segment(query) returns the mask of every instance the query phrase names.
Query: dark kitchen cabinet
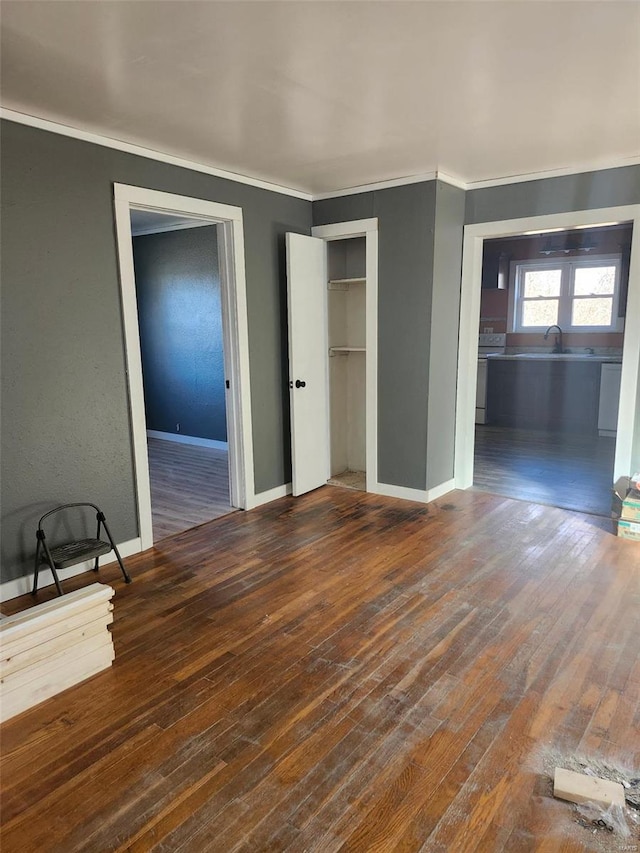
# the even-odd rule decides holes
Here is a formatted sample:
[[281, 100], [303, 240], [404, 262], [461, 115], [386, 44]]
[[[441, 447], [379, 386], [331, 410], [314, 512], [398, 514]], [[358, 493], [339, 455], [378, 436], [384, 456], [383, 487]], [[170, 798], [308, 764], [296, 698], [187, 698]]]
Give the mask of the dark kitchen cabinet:
[[509, 281], [509, 274], [510, 256], [505, 252], [494, 248], [486, 244], [483, 254], [482, 277], [482, 289], [494, 289], [507, 290]]
[[487, 381], [487, 423], [498, 426], [584, 433], [596, 433], [598, 428], [598, 410], [601, 366], [599, 362], [580, 362], [556, 360], [541, 360], [537, 361], [489, 359]]

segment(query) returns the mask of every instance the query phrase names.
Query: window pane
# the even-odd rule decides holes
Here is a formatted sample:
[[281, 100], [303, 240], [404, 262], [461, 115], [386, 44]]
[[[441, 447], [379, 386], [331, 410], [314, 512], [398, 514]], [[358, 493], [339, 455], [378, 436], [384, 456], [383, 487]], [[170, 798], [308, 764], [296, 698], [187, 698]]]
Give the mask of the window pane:
[[590, 298], [574, 299], [572, 309], [572, 325], [577, 326], [611, 326], [613, 301], [609, 296], [608, 298]]
[[558, 323], [558, 300], [536, 300], [523, 302], [523, 309], [522, 326], [541, 326], [545, 327]]
[[575, 287], [574, 291], [575, 295], [586, 295], [613, 294], [615, 285], [615, 276], [616, 268], [613, 266], [597, 267], [579, 268], [575, 270]]
[[524, 292], [523, 294], [525, 298], [545, 297], [556, 297], [560, 295], [561, 275], [561, 270], [541, 270], [539, 271], [527, 271], [524, 276]]

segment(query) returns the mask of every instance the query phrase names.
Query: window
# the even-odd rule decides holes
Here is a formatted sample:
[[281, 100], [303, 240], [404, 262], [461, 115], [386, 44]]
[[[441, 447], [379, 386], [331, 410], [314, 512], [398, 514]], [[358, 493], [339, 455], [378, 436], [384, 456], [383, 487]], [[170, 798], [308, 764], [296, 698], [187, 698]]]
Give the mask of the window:
[[615, 331], [623, 328], [618, 315], [618, 295], [620, 283], [620, 256], [557, 260], [531, 261], [512, 264], [513, 282], [510, 310], [513, 331], [522, 332], [543, 330], [552, 325], [557, 324], [567, 331]]

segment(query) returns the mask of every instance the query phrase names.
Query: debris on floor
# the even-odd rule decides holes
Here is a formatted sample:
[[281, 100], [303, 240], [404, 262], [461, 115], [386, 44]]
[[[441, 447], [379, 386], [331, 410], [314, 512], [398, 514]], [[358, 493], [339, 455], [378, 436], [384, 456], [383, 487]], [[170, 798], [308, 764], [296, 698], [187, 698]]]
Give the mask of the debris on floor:
[[[555, 755], [555, 767], [552, 775], [548, 762], [551, 756], [547, 756], [547, 769], [553, 777], [553, 796], [573, 803], [578, 814], [577, 823], [594, 833], [601, 833], [612, 838], [640, 840], [640, 774], [607, 764], [601, 760], [574, 757], [566, 758]], [[639, 847], [619, 849], [640, 849]]]
[[[640, 853], [640, 768], [631, 764], [632, 753], [604, 758], [561, 750], [557, 746], [541, 745], [528, 758], [526, 766], [538, 776], [537, 793], [542, 799], [540, 803], [549, 822], [546, 830], [558, 836], [558, 850], [563, 839], [590, 853]], [[560, 768], [588, 776], [619, 783], [624, 788], [625, 802], [624, 806], [610, 812], [605, 808], [586, 803], [576, 804], [557, 799], [553, 795], [555, 768]]]
[[606, 809], [613, 805], [617, 805], [622, 808], [625, 803], [624, 789], [621, 783], [557, 767], [554, 773], [554, 796], [578, 804], [588, 802], [601, 806]]
[[636, 822], [632, 817], [631, 811], [615, 803], [606, 809], [595, 803], [586, 802], [577, 805], [577, 811], [586, 820], [585, 826], [589, 828], [602, 829], [608, 832], [617, 834], [623, 838], [629, 838], [632, 833], [632, 827]]

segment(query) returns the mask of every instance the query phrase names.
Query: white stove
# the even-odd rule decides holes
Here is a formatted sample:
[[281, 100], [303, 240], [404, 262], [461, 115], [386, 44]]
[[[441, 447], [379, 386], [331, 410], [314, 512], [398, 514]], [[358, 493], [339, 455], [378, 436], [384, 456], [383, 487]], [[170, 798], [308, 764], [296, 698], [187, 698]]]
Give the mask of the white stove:
[[484, 333], [479, 335], [478, 348], [478, 358], [485, 358], [491, 354], [504, 354], [506, 343], [506, 334], [494, 333]]
[[506, 334], [502, 333], [483, 333], [479, 335], [478, 350], [478, 367], [476, 397], [476, 413], [475, 422], [482, 424], [486, 423], [486, 403], [487, 381], [487, 356], [495, 354], [504, 354], [506, 345]]

